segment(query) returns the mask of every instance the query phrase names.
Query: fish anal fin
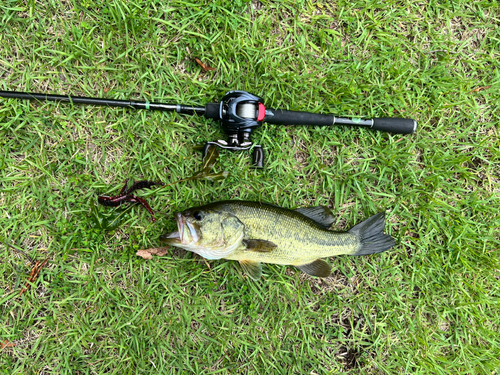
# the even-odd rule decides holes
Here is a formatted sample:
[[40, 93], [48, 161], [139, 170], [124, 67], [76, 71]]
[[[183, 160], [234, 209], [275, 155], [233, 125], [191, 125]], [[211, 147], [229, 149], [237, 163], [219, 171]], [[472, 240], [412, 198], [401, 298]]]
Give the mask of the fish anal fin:
[[331, 266], [325, 261], [321, 259], [318, 259], [310, 263], [302, 265], [296, 265], [297, 268], [306, 273], [312, 276], [323, 277], [328, 277], [331, 273]]
[[309, 218], [313, 220], [317, 223], [326, 228], [330, 228], [334, 221], [334, 217], [331, 211], [328, 207], [324, 206], [316, 206], [314, 207], [307, 207], [295, 209], [295, 211], [300, 213]]
[[239, 262], [244, 272], [251, 278], [256, 281], [257, 281], [261, 278], [262, 272], [262, 264], [259, 262], [250, 261], [246, 260], [240, 260]]
[[278, 246], [271, 241], [254, 239], [250, 239], [248, 240], [243, 240], [242, 242], [244, 246], [245, 246], [247, 251], [265, 252], [269, 252], [273, 250]]

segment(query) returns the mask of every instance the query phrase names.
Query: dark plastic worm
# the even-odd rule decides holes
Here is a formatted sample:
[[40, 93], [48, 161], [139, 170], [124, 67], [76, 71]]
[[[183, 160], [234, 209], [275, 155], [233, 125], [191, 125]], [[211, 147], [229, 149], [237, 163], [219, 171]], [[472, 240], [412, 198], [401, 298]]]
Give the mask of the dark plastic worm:
[[152, 217], [152, 222], [156, 221], [153, 211], [147, 202], [143, 198], [137, 197], [131, 194], [133, 192], [139, 189], [150, 188], [155, 185], [164, 185], [163, 183], [154, 181], [144, 180], [138, 181], [133, 184], [127, 189], [127, 184], [128, 180], [126, 180], [124, 186], [121, 190], [119, 194], [115, 196], [98, 196], [98, 203], [105, 206], [112, 207], [117, 207], [124, 203], [138, 203], [148, 210]]

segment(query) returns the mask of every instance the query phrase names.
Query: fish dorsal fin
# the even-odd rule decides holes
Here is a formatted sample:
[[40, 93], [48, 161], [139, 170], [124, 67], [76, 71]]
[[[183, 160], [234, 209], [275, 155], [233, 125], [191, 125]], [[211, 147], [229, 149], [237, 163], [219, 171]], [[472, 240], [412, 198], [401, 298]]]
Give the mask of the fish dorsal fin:
[[296, 267], [302, 271], [312, 276], [323, 277], [328, 277], [331, 273], [331, 266], [325, 261], [321, 259], [318, 259], [310, 263], [302, 265]]
[[329, 208], [325, 206], [317, 206], [313, 207], [308, 207], [295, 209], [295, 211], [300, 213], [308, 217], [327, 229], [333, 224], [334, 220], [333, 214]]
[[250, 251], [263, 252], [269, 252], [273, 250], [278, 246], [271, 241], [254, 239], [250, 239], [248, 240], [244, 240], [241, 242], [245, 245], [246, 249], [244, 249]]
[[250, 261], [246, 260], [241, 260], [239, 262], [244, 272], [251, 278], [256, 281], [257, 281], [261, 278], [262, 272], [262, 264], [259, 262]]

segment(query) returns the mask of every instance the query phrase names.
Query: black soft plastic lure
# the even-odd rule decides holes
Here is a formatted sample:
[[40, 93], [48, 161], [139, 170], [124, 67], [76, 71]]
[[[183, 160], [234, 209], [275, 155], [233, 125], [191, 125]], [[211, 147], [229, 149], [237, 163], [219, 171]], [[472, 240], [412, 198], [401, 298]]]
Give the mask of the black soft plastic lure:
[[151, 188], [152, 186], [159, 185], [163, 186], [164, 184], [160, 182], [145, 180], [138, 181], [133, 184], [127, 188], [127, 184], [128, 180], [126, 180], [125, 184], [118, 195], [114, 196], [98, 196], [98, 203], [105, 206], [112, 207], [117, 207], [124, 203], [138, 203], [148, 210], [152, 217], [152, 222], [156, 221], [153, 211], [147, 202], [142, 198], [141, 198], [131, 194], [136, 190], [147, 188]]

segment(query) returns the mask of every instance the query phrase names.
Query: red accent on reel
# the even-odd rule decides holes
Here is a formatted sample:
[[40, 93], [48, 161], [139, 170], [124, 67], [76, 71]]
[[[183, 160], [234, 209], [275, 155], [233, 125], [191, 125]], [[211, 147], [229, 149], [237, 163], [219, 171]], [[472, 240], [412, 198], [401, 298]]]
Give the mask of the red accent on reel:
[[259, 103], [258, 112], [258, 116], [257, 121], [262, 121], [265, 117], [266, 111], [265, 106], [261, 103]]

